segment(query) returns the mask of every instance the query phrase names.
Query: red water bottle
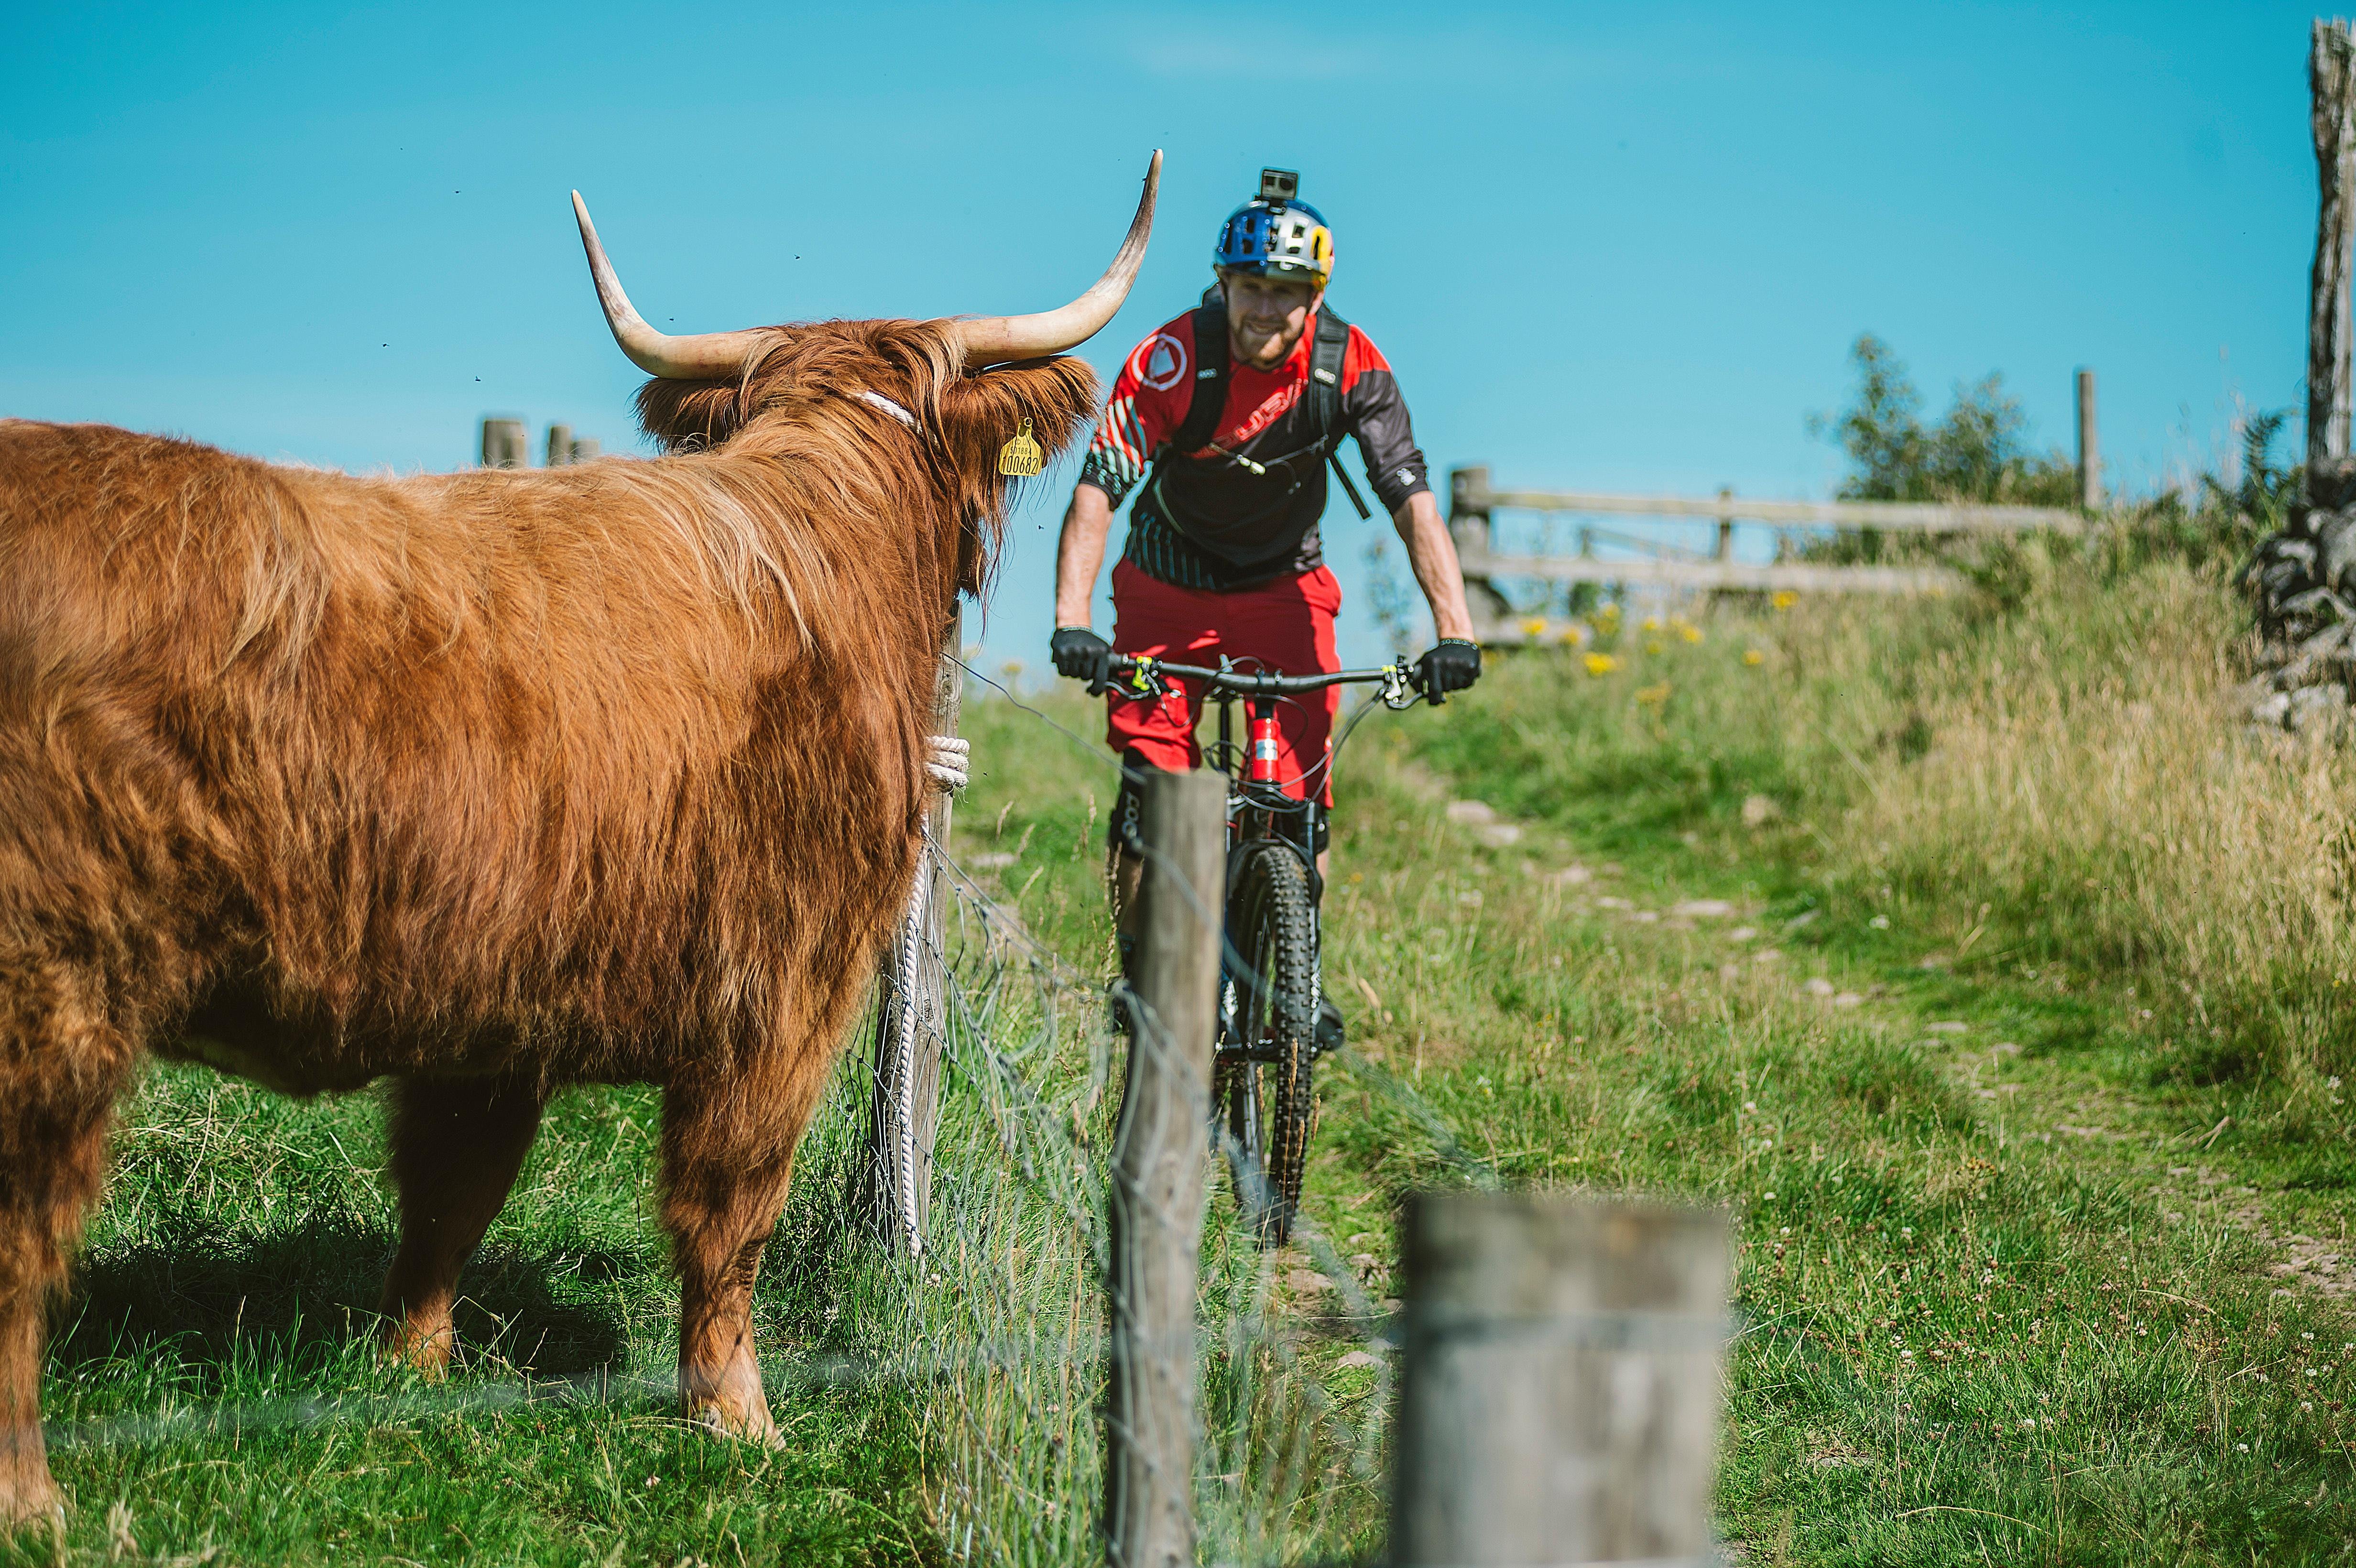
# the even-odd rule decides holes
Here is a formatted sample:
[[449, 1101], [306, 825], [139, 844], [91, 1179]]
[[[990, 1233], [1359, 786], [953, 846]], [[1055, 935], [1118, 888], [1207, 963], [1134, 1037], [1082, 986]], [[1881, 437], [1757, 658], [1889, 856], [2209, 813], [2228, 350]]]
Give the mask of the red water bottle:
[[1250, 782], [1277, 783], [1280, 778], [1280, 731], [1274, 703], [1253, 704], [1249, 720], [1247, 777]]

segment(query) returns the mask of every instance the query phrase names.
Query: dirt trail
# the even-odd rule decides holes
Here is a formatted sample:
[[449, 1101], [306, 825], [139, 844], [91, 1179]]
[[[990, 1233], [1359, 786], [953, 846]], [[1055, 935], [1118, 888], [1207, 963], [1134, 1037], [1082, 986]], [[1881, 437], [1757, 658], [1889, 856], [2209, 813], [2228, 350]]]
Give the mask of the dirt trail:
[[1799, 951], [1818, 914], [1771, 921], [1762, 908], [1658, 880], [1640, 891], [1625, 887], [1621, 866], [1559, 851], [1547, 859], [1547, 830], [1506, 819], [1483, 802], [1451, 796], [1443, 781], [1417, 766], [1409, 781], [1418, 793], [1446, 805], [1448, 820], [1487, 848], [1528, 853], [1517, 869], [1541, 884], [1563, 916], [1622, 923], [1633, 940], [1694, 939], [1723, 945], [1716, 971], [1721, 982], [1768, 977], [1790, 987], [1797, 1000], [1886, 1027], [1946, 1054], [1945, 1067], [2002, 1145], [2038, 1144], [2086, 1173], [2119, 1182], [2165, 1227], [2195, 1222], [2245, 1234], [2275, 1260], [2265, 1266], [2286, 1287], [2356, 1305], [2356, 1200], [2340, 1191], [2301, 1192], [2253, 1168], [2265, 1163], [2236, 1146], [2239, 1118], [2227, 1112], [2204, 1130], [2184, 1127], [2189, 1098], [2128, 1083], [2098, 1051], [2039, 1051], [1982, 1020], [2019, 1010], [2021, 991], [2008, 980], [1979, 984], [1952, 972], [1940, 954], [1918, 961], [1918, 972], [1939, 981], [1938, 1014], [1925, 1017], [1917, 983], [1845, 971], [1837, 955]]

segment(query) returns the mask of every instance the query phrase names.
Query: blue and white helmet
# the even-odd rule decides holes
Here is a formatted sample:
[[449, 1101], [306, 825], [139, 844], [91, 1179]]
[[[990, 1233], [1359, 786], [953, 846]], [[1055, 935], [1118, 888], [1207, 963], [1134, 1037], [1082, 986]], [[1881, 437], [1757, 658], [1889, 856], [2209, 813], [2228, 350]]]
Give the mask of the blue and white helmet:
[[1263, 170], [1261, 197], [1236, 209], [1224, 223], [1215, 254], [1214, 268], [1219, 275], [1244, 274], [1306, 283], [1320, 291], [1328, 285], [1333, 267], [1333, 251], [1331, 230], [1317, 209], [1292, 197], [1298, 176], [1288, 171]]

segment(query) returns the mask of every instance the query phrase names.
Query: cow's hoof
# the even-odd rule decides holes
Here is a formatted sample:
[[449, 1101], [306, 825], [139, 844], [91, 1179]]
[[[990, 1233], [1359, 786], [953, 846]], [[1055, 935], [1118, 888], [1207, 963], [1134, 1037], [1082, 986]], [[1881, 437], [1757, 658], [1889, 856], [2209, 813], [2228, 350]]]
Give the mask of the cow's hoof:
[[46, 1471], [35, 1477], [21, 1477], [0, 1478], [0, 1536], [17, 1533], [35, 1535], [45, 1532], [62, 1537], [66, 1523], [66, 1512], [61, 1496]]
[[446, 1375], [454, 1352], [455, 1330], [447, 1324], [428, 1328], [393, 1319], [386, 1325], [381, 1342], [383, 1353], [388, 1360], [407, 1366], [428, 1381], [439, 1381]]
[[768, 1407], [758, 1369], [746, 1343], [742, 1341], [716, 1376], [685, 1365], [680, 1373], [683, 1413], [690, 1424], [712, 1433], [773, 1449], [782, 1449], [786, 1445]]
[[787, 1445], [764, 1400], [757, 1399], [748, 1409], [739, 1404], [734, 1408], [719, 1400], [699, 1400], [689, 1406], [684, 1414], [690, 1424], [715, 1435], [749, 1443], [773, 1450], [782, 1450]]

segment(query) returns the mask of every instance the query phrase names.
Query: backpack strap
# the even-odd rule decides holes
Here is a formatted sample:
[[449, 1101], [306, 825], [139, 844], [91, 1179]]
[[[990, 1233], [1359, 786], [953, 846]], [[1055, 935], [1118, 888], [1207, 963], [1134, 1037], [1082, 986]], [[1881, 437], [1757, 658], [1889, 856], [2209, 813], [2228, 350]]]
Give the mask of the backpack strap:
[[1188, 411], [1169, 441], [1167, 451], [1176, 455], [1199, 451], [1212, 441], [1226, 399], [1229, 366], [1228, 326], [1223, 293], [1214, 285], [1193, 314], [1195, 370]]
[[1362, 520], [1371, 518], [1371, 512], [1337, 455], [1342, 433], [1342, 379], [1351, 327], [1349, 323], [1328, 306], [1320, 310], [1312, 348], [1309, 378], [1303, 395], [1309, 401], [1311, 419], [1334, 474]]
[[1321, 309], [1316, 324], [1307, 384], [1304, 390], [1313, 432], [1330, 448], [1338, 446], [1341, 432], [1342, 386], [1344, 365], [1351, 329], [1349, 323], [1328, 306]]

